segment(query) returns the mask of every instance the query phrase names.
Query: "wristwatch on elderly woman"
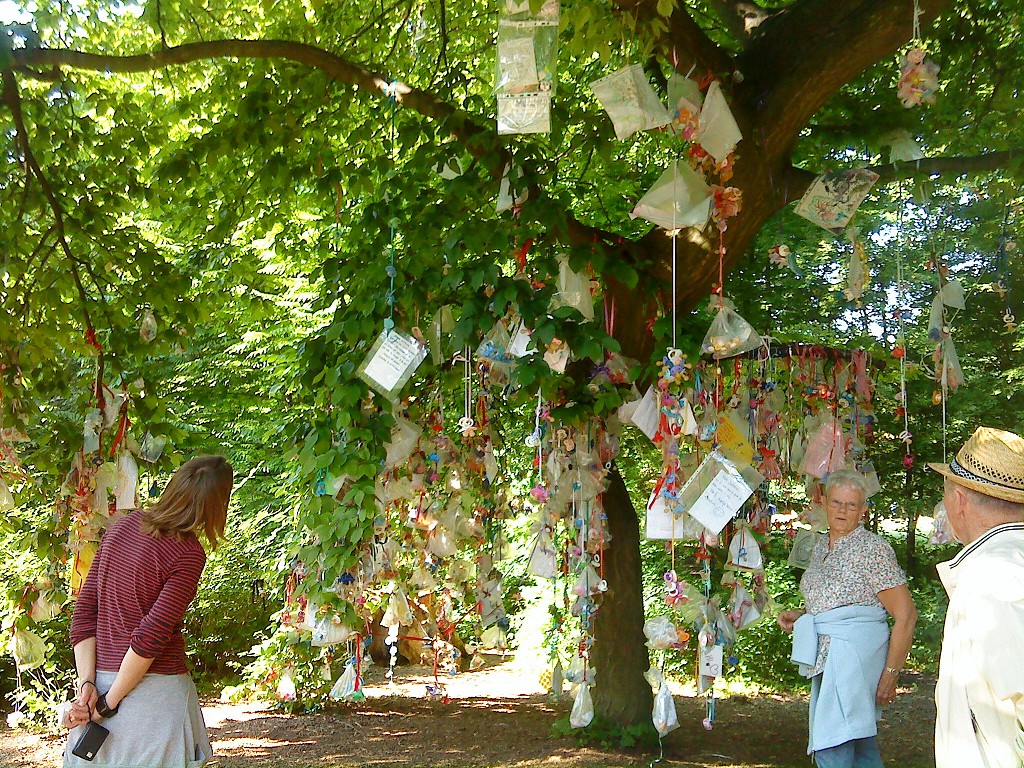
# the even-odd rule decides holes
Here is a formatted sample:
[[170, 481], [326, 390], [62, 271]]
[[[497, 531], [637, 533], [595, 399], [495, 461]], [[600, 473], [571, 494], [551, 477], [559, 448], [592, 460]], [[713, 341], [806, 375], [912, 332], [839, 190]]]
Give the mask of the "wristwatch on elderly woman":
[[890, 667], [886, 667], [885, 672], [897, 677], [901, 674], [902, 670], [898, 668]]

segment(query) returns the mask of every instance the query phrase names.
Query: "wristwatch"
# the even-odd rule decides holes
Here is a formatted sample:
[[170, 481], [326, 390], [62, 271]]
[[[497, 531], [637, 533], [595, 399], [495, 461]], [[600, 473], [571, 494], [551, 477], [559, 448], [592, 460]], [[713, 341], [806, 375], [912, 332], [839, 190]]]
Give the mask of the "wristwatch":
[[890, 667], [886, 667], [884, 671], [894, 676], [898, 676], [901, 674], [902, 670], [898, 668]]
[[117, 714], [119, 710], [119, 706], [111, 708], [108, 705], [106, 699], [106, 694], [101, 694], [97, 700], [95, 707], [97, 713], [104, 718], [110, 718]]

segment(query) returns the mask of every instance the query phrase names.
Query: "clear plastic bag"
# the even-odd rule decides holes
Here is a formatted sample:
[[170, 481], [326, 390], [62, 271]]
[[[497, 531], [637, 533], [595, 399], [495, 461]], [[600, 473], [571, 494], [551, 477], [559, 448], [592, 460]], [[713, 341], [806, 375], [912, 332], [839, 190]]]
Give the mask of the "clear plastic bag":
[[454, 538], [445, 526], [441, 525], [436, 525], [428, 536], [427, 549], [430, 553], [440, 558], [450, 557], [457, 553], [458, 548]]
[[401, 588], [395, 587], [390, 597], [388, 608], [385, 612], [381, 620], [381, 626], [389, 628], [401, 626], [411, 626], [413, 622], [412, 612], [405, 594]]
[[16, 505], [14, 497], [5, 481], [0, 476], [0, 512], [7, 512], [13, 510]]
[[590, 686], [587, 682], [579, 685], [570, 715], [570, 725], [574, 728], [585, 728], [593, 721], [594, 713], [593, 701], [590, 692]]
[[499, 135], [511, 135], [551, 133], [551, 92], [538, 92], [502, 95], [497, 96], [497, 130]]
[[752, 570], [762, 569], [764, 565], [759, 545], [753, 533], [747, 527], [741, 527], [732, 538], [729, 545], [729, 557], [727, 565], [731, 567]]
[[45, 643], [41, 637], [30, 630], [22, 629], [15, 629], [13, 635], [11, 646], [13, 655], [19, 672], [24, 672], [43, 665], [46, 659], [46, 648]]
[[964, 377], [955, 346], [952, 338], [946, 338], [939, 344], [939, 358], [936, 363], [935, 378], [942, 385], [944, 389], [955, 390], [963, 383]]
[[294, 667], [288, 665], [282, 673], [277, 686], [276, 693], [277, 698], [281, 701], [295, 701], [297, 693], [294, 679], [295, 675]]
[[663, 737], [680, 726], [674, 700], [667, 682], [663, 681], [654, 700], [652, 719], [659, 736]]
[[755, 349], [763, 345], [763, 340], [746, 320], [736, 312], [731, 302], [727, 299], [723, 299], [719, 310], [712, 322], [701, 346], [702, 353], [711, 355], [716, 360], [735, 356]]
[[952, 543], [956, 540], [949, 522], [947, 513], [944, 502], [940, 501], [934, 508], [933, 513], [933, 528], [929, 538], [929, 543], [936, 546], [940, 546]]
[[719, 82], [713, 81], [708, 88], [700, 114], [696, 139], [700, 146], [719, 163], [725, 160], [742, 138], [741, 134], [723, 93]]
[[671, 117], [653, 89], [641, 64], [632, 64], [591, 83], [591, 88], [613, 122], [617, 139], [622, 141], [638, 131], [662, 127], [671, 122]]
[[822, 479], [831, 473], [845, 468], [846, 463], [842, 427], [839, 421], [831, 417], [827, 422], [818, 427], [808, 441], [801, 468], [801, 472]]
[[677, 630], [670, 617], [663, 615], [646, 620], [643, 629], [644, 635], [648, 638], [646, 644], [648, 648], [662, 650], [674, 647], [678, 644], [678, 635]]
[[329, 695], [332, 700], [343, 700], [350, 699], [355, 692], [356, 688], [357, 676], [354, 662], [351, 660], [346, 664], [345, 669], [333, 686]]
[[558, 259], [559, 269], [558, 290], [552, 297], [549, 307], [552, 310], [562, 307], [570, 307], [575, 309], [582, 315], [585, 320], [592, 322], [594, 318], [594, 304], [590, 286], [590, 281], [584, 274], [573, 271], [569, 265], [568, 257], [562, 254]]
[[712, 199], [711, 192], [703, 176], [692, 169], [688, 163], [677, 160], [665, 170], [648, 192], [639, 200], [630, 214], [631, 218], [643, 218], [667, 231], [690, 227], [704, 228], [710, 215]]
[[810, 565], [813, 549], [820, 535], [809, 529], [799, 529], [795, 535], [787, 561], [788, 565], [794, 568], [805, 569]]

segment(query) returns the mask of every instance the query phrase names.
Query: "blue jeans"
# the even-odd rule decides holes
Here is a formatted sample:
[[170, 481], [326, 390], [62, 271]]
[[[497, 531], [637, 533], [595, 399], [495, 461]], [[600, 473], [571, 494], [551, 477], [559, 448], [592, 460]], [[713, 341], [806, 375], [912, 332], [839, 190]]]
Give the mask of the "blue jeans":
[[884, 768], [876, 737], [856, 739], [827, 749], [816, 751], [813, 756], [818, 768]]

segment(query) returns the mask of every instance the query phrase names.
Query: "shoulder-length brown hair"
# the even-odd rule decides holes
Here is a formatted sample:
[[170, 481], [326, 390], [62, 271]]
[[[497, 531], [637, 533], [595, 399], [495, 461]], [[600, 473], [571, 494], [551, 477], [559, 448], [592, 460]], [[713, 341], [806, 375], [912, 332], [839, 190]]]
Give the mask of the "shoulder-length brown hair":
[[158, 538], [165, 535], [180, 536], [188, 532], [203, 536], [213, 550], [223, 536], [226, 523], [226, 514], [233, 483], [233, 469], [222, 455], [203, 455], [188, 461], [176, 471], [156, 504], [144, 511], [141, 526], [141, 532]]

